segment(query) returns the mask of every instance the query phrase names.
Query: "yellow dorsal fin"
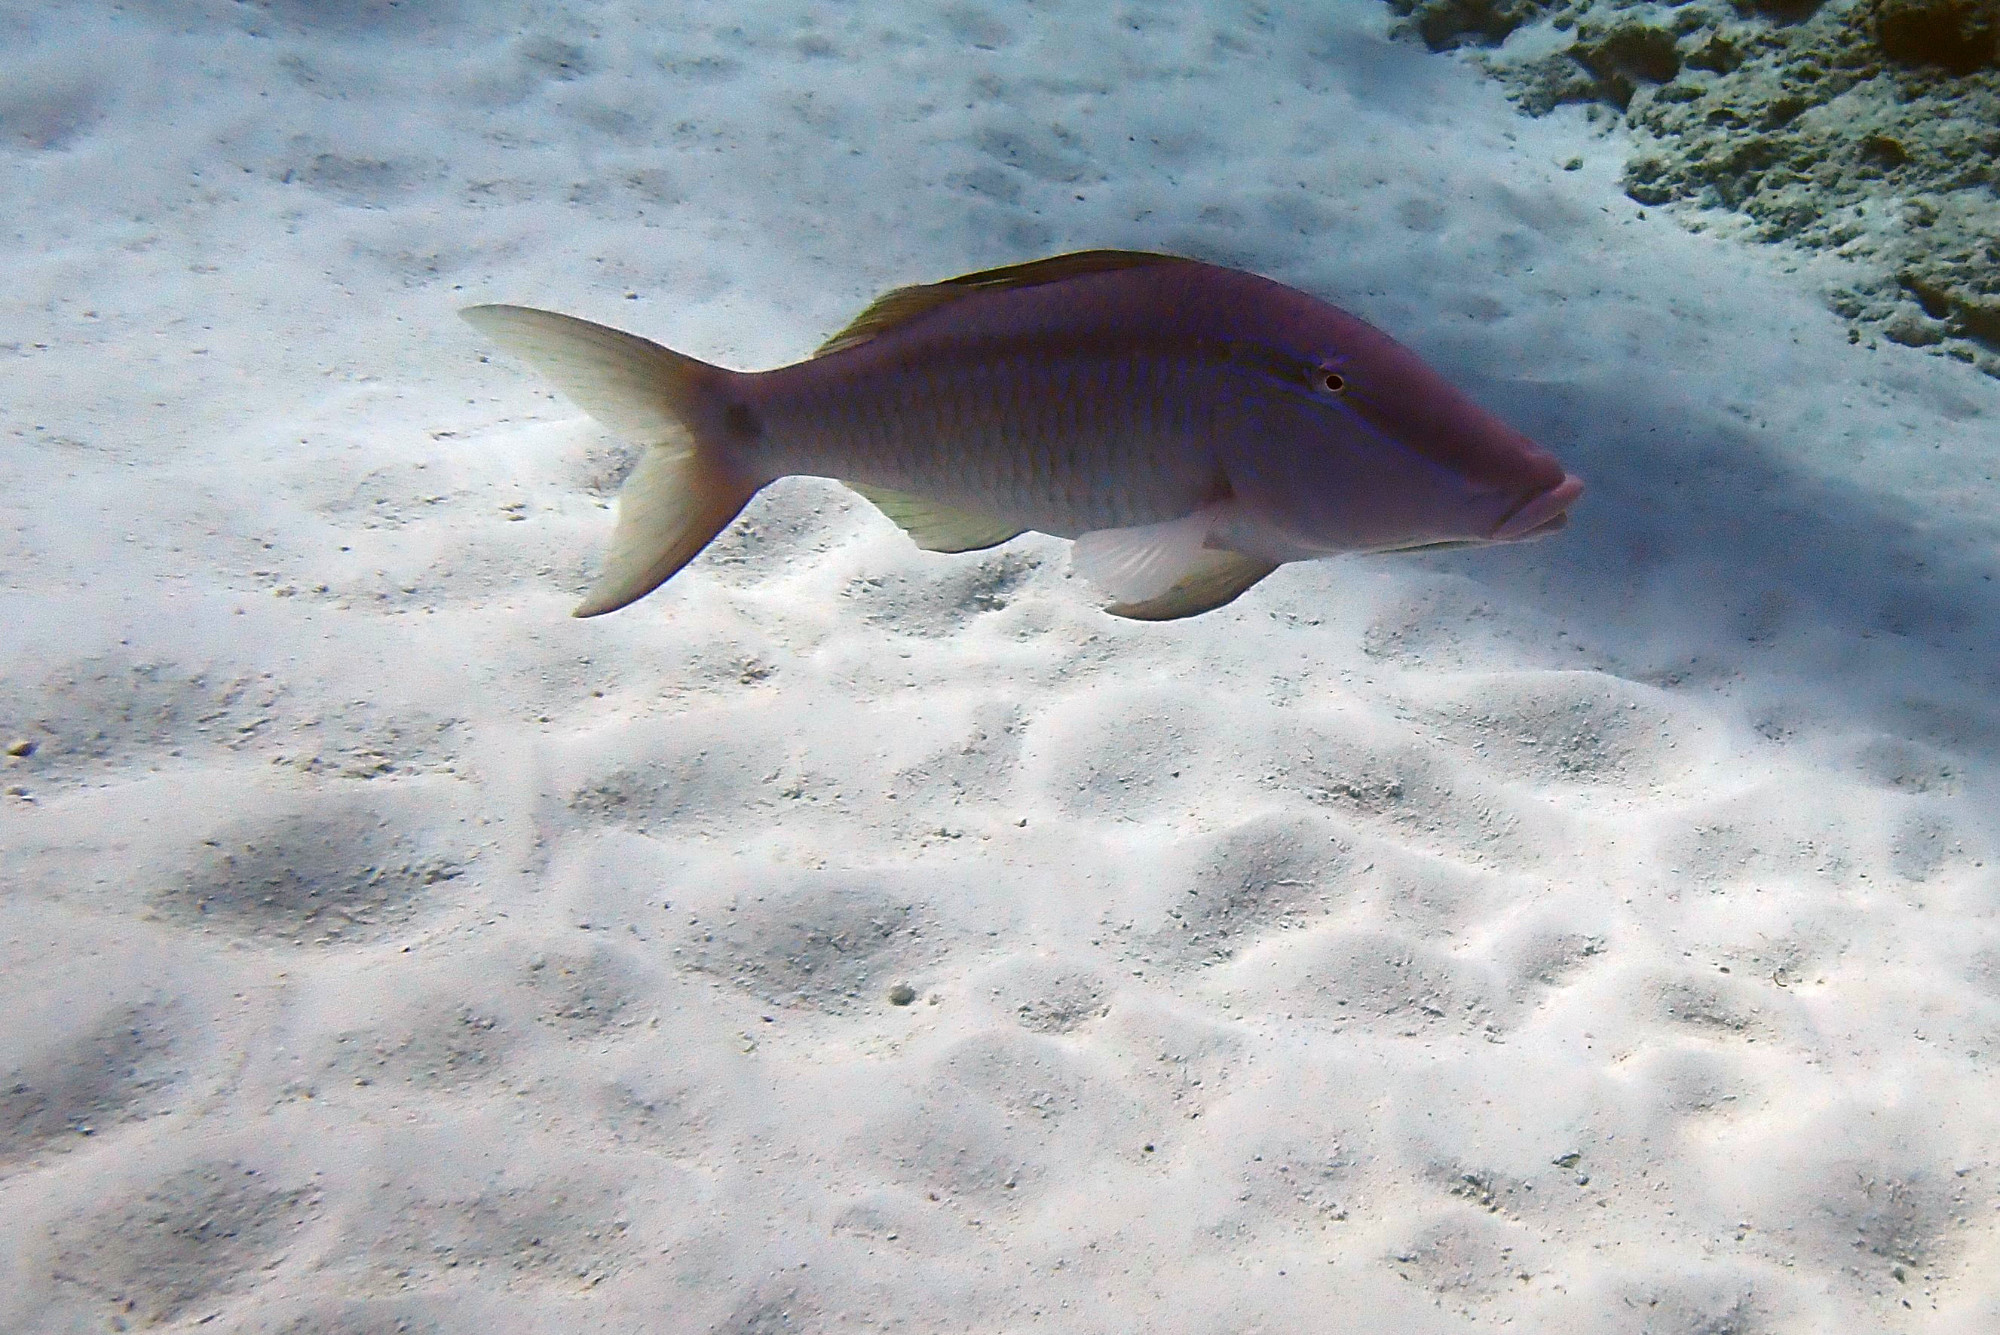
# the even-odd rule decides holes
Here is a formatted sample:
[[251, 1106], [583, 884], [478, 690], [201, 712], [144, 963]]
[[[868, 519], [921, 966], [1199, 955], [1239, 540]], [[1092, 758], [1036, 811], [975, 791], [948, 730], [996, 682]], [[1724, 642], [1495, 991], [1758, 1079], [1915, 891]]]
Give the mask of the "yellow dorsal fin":
[[900, 287], [880, 296], [849, 324], [816, 349], [814, 357], [822, 356], [867, 342], [882, 332], [901, 325], [931, 310], [954, 301], [968, 293], [945, 284]]
[[1006, 541], [1025, 530], [996, 520], [955, 509], [924, 498], [882, 488], [846, 482], [847, 486], [861, 494], [910, 535], [918, 547], [928, 551], [953, 553], [987, 549]]
[[1181, 257], [1145, 252], [1093, 249], [970, 273], [936, 283], [896, 288], [882, 295], [814, 353], [818, 356], [856, 346], [935, 309], [982, 290], [1030, 286], [1081, 275], [1159, 264], [1186, 263]]
[[939, 285], [968, 288], [1016, 287], [1033, 285], [1075, 276], [1151, 265], [1191, 263], [1183, 257], [1151, 252], [1100, 249], [1075, 252], [975, 272], [945, 280]]

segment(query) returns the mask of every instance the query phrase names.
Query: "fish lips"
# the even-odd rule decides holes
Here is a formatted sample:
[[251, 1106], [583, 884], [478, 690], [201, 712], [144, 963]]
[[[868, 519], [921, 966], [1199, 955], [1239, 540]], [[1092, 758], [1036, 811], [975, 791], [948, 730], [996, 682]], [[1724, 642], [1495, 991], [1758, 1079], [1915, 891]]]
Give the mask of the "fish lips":
[[1567, 511], [1585, 489], [1581, 479], [1566, 473], [1562, 481], [1546, 490], [1526, 497], [1502, 518], [1489, 535], [1490, 540], [1496, 542], [1516, 541], [1544, 536], [1560, 529], [1567, 523]]

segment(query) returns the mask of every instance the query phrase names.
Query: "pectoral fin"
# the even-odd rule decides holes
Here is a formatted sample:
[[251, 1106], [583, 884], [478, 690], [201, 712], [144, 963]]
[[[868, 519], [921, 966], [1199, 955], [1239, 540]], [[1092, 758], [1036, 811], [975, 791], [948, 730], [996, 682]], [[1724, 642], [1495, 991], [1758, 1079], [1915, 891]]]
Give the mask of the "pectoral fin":
[[955, 509], [925, 498], [882, 488], [846, 482], [846, 486], [862, 495], [908, 533], [918, 547], [928, 551], [954, 553], [986, 549], [1003, 543], [1025, 530], [997, 520]]

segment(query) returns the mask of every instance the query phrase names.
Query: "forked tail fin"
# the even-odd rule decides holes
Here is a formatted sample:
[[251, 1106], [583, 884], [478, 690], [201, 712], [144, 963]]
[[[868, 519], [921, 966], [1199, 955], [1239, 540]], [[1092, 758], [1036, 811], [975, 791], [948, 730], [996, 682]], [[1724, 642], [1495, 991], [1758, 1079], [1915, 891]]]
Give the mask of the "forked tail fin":
[[705, 440], [700, 424], [719, 419], [717, 395], [729, 373], [636, 336], [576, 318], [525, 307], [486, 304], [462, 311], [465, 319], [511, 353], [535, 366], [566, 396], [619, 435], [647, 447], [619, 493], [613, 539], [600, 575], [573, 614], [583, 618], [617, 610], [648, 594], [683, 567], [731, 521], [761, 485], [741, 473], [715, 444]]

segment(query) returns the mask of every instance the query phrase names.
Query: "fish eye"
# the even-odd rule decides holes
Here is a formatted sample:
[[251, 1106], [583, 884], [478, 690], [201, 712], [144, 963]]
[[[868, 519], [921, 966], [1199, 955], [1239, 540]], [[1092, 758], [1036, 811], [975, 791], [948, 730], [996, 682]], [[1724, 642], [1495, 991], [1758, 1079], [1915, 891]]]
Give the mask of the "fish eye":
[[1346, 379], [1338, 373], [1333, 371], [1322, 371], [1317, 377], [1318, 387], [1330, 393], [1338, 395], [1344, 393], [1347, 387]]

